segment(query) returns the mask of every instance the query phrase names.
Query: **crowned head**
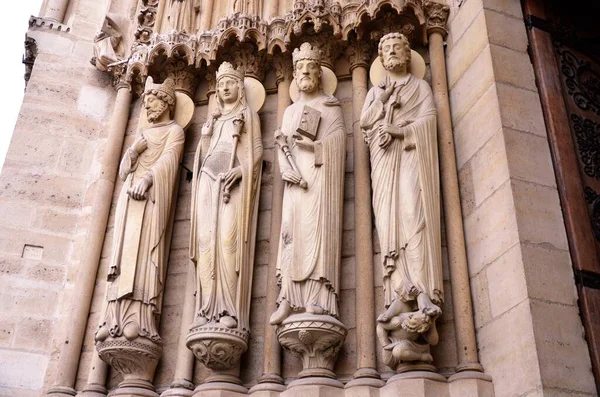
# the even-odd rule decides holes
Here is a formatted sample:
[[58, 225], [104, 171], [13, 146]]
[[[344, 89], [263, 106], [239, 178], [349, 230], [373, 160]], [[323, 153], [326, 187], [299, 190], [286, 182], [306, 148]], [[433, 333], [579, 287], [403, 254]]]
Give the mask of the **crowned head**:
[[305, 42], [298, 48], [293, 51], [293, 74], [299, 91], [304, 92], [314, 92], [320, 89], [320, 82], [322, 74], [321, 63], [322, 52], [316, 46], [314, 47], [309, 43]]
[[381, 59], [383, 65], [386, 70], [398, 73], [409, 70], [411, 59], [411, 53], [410, 44], [406, 36], [400, 33], [389, 33], [380, 39], [378, 47], [378, 53]]
[[244, 98], [244, 72], [242, 68], [235, 68], [230, 62], [223, 62], [218, 69], [216, 76], [216, 84], [217, 96], [221, 108], [229, 107]]
[[166, 78], [162, 84], [154, 84], [153, 79], [150, 75], [147, 79], [144, 94], [144, 104], [147, 114], [147, 118], [149, 122], [153, 123], [161, 118], [162, 115], [168, 111], [169, 119], [171, 119], [174, 113], [176, 97], [175, 94], [175, 84], [173, 78]]

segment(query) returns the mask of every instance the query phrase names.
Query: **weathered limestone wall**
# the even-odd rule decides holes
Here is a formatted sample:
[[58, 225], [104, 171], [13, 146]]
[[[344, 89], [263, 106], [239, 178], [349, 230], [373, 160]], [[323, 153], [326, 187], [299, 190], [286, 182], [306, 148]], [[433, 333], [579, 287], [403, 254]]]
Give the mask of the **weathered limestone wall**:
[[539, 97], [527, 48], [528, 43], [520, 3], [516, 0], [467, 0], [451, 11], [447, 52], [447, 63], [466, 240], [480, 359], [486, 371], [493, 377], [496, 396], [596, 395], [587, 345], [583, 335], [565, 230]]
[[86, 232], [90, 206], [93, 198], [97, 157], [102, 153], [108, 119], [111, 113], [115, 94], [109, 77], [98, 72], [89, 62], [94, 36], [104, 17], [105, 7], [102, 1], [80, 0], [72, 13], [70, 33], [60, 32], [43, 27], [32, 27], [28, 35], [36, 40], [39, 53], [31, 76], [0, 180], [0, 309], [0, 396], [37, 396], [53, 382], [57, 359], [68, 326], [65, 322], [72, 304], [72, 292]]

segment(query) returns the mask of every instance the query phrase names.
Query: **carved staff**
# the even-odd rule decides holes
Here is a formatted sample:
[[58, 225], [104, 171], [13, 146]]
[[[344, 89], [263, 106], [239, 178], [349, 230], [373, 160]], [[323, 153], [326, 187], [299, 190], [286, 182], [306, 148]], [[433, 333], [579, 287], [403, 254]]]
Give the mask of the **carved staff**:
[[302, 189], [307, 189], [307, 182], [302, 177], [299, 169], [297, 165], [289, 148], [286, 137], [282, 134], [279, 128], [275, 133], [275, 142], [281, 149], [284, 153], [288, 162], [292, 169], [300, 175], [301, 179], [299, 185]]
[[[240, 113], [233, 121], [234, 127], [233, 139], [234, 139], [233, 143], [233, 147], [230, 161], [228, 171], [232, 171], [235, 161], [236, 153], [239, 142], [240, 136], [243, 129], [244, 123], [244, 114]], [[226, 184], [223, 188], [223, 202], [228, 203], [230, 199], [230, 193], [229, 189]]]

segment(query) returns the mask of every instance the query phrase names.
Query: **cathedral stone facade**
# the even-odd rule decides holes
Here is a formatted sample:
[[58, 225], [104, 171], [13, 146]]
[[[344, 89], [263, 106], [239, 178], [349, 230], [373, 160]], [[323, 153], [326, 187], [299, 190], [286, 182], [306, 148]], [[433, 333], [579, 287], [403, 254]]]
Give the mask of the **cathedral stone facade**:
[[38, 16], [31, 16], [26, 43], [26, 91], [0, 181], [0, 396], [96, 397], [107, 396], [372, 396], [467, 397], [597, 396], [600, 382], [600, 158], [600, 75], [597, 27], [586, 18], [539, 0], [45, 0]]

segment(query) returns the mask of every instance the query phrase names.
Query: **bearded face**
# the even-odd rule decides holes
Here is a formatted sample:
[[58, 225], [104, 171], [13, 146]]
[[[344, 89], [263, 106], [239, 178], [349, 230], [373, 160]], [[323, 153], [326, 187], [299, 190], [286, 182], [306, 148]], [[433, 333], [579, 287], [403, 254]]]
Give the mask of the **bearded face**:
[[149, 94], [145, 96], [144, 103], [147, 114], [147, 118], [150, 123], [154, 123], [158, 119], [160, 118], [165, 111], [167, 111], [168, 105], [166, 102], [158, 98], [154, 94]]
[[399, 38], [391, 38], [384, 42], [381, 49], [381, 53], [382, 63], [385, 69], [395, 72], [400, 72], [404, 70], [408, 67], [408, 55], [406, 51], [405, 43]]
[[294, 75], [299, 91], [312, 93], [318, 89], [322, 71], [317, 61], [309, 59], [297, 60], [297, 62], [294, 71]]

